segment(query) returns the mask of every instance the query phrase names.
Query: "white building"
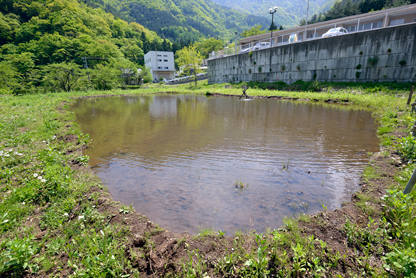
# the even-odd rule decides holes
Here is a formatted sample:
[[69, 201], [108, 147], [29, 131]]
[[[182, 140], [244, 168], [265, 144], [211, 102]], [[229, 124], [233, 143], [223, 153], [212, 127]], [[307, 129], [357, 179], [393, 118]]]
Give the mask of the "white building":
[[162, 78], [169, 80], [174, 78], [175, 69], [174, 62], [174, 56], [173, 52], [157, 51], [151, 51], [146, 53], [144, 57], [145, 62], [145, 66], [150, 69], [153, 81], [157, 82]]

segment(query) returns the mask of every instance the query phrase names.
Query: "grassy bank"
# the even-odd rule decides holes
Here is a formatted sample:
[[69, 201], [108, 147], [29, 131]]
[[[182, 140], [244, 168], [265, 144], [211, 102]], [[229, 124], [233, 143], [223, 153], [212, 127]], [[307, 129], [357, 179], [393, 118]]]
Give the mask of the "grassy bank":
[[[352, 201], [334, 212], [323, 211], [316, 216], [302, 216], [298, 219], [287, 220], [281, 229], [268, 231], [263, 234], [237, 232], [233, 237], [227, 237], [221, 232], [202, 230], [199, 235], [175, 234], [160, 227], [132, 208], [114, 202], [106, 189], [87, 167], [88, 159], [82, 152], [89, 141], [89, 136], [81, 132], [74, 122], [74, 116], [65, 109], [78, 97], [105, 95], [173, 93], [241, 95], [241, 84], [211, 85], [199, 81], [198, 88], [182, 85], [168, 86], [156, 84], [134, 91], [96, 91], [0, 97], [0, 277], [221, 277], [351, 277], [374, 276], [411, 277], [416, 273], [416, 242], [415, 193], [404, 196], [400, 193], [415, 168], [413, 162], [416, 158], [416, 140], [407, 136], [416, 118], [405, 105], [409, 86], [370, 84], [359, 86], [355, 84], [297, 84], [301, 88], [287, 87], [294, 91], [264, 90], [264, 84], [252, 84], [247, 93], [252, 96], [287, 98], [297, 101], [333, 102], [370, 108], [380, 125], [378, 132], [382, 139], [382, 151], [371, 156], [369, 166], [364, 172], [360, 191], [354, 194]], [[321, 92], [303, 92], [302, 86], [321, 86]]]

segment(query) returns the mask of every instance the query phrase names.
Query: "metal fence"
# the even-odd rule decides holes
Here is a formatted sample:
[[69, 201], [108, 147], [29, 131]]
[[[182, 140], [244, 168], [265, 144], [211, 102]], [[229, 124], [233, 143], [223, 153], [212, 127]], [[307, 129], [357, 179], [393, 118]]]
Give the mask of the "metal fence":
[[247, 53], [267, 48], [279, 46], [294, 43], [302, 42], [306, 32], [307, 36], [306, 41], [316, 40], [322, 38], [322, 35], [330, 29], [336, 27], [342, 27], [347, 29], [348, 33], [364, 32], [384, 28], [401, 25], [415, 24], [415, 22], [408, 23], [400, 22], [395, 22], [391, 21], [387, 26], [383, 26], [384, 22], [382, 17], [379, 15], [376, 17], [369, 16], [352, 20], [347, 20], [344, 22], [340, 22], [314, 27], [312, 25], [306, 29], [297, 29], [297, 31], [289, 32], [279, 35], [273, 37], [273, 41], [270, 37], [249, 43], [230, 48], [225, 47], [225, 49], [210, 53], [208, 60], [229, 56], [231, 55]]

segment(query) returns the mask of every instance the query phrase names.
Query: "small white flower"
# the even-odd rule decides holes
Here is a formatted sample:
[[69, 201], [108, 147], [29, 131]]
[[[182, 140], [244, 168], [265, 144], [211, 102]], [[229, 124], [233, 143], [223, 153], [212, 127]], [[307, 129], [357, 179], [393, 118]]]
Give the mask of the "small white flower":
[[9, 157], [10, 155], [7, 153], [4, 154], [5, 157]]
[[80, 215], [82, 216], [78, 216], [78, 218], [79, 220], [84, 219], [84, 216]]
[[41, 181], [42, 183], [46, 182], [46, 179], [42, 179]]
[[41, 180], [42, 178], [42, 176], [38, 176], [38, 179]]
[[23, 156], [23, 154], [21, 153], [16, 154], [19, 156]]
[[64, 213], [63, 216], [68, 217], [70, 215], [68, 213]]
[[56, 139], [56, 138], [55, 134], [52, 138], [52, 139]]
[[3, 156], [3, 153], [5, 152], [1, 151], [0, 152], [0, 156]]
[[25, 205], [25, 202], [22, 202], [22, 205]]
[[37, 176], [38, 178], [38, 174], [36, 172], [33, 176], [36, 178]]

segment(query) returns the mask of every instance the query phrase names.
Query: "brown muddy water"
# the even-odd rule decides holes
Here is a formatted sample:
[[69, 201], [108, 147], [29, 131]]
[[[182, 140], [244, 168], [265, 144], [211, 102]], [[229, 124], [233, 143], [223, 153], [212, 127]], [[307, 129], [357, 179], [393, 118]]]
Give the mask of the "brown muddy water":
[[196, 233], [202, 228], [211, 228], [229, 233], [238, 230], [245, 231], [254, 229], [261, 233], [266, 227], [277, 228], [282, 224], [284, 217], [305, 213], [314, 214], [326, 207], [330, 210], [340, 207], [342, 202], [349, 200], [351, 193], [358, 189], [359, 177], [369, 158], [367, 152], [379, 152], [379, 141], [376, 135], [376, 126], [369, 112], [346, 106], [264, 99], [242, 100], [232, 97], [211, 97], [187, 95], [146, 95], [138, 96], [79, 99], [72, 109], [83, 132], [90, 134], [92, 143], [85, 153], [90, 156], [90, 165], [108, 188], [115, 199], [126, 205], [132, 204], [138, 212], [146, 215], [157, 224], [172, 231]]

